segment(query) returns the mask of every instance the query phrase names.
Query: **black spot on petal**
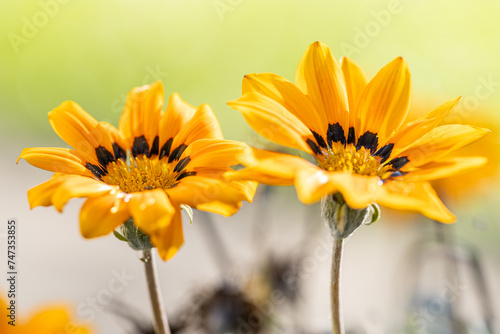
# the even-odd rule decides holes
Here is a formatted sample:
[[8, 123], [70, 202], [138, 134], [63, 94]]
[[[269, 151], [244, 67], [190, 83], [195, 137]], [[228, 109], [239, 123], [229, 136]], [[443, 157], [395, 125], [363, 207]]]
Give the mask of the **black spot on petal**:
[[380, 162], [380, 163], [384, 163], [390, 156], [390, 155], [392, 152], [394, 145], [393, 143], [390, 143], [377, 150], [374, 155], [382, 158]]
[[191, 160], [189, 156], [186, 156], [178, 162], [174, 168], [174, 172], [179, 172], [183, 170]]
[[102, 168], [101, 167], [87, 162], [85, 166], [88, 170], [92, 172], [94, 175], [100, 179], [107, 174], [107, 171]]
[[331, 147], [333, 141], [334, 142], [339, 142], [343, 144], [345, 147], [346, 141], [344, 131], [341, 125], [337, 122], [337, 123], [328, 125], [327, 136], [328, 143]]
[[155, 155], [158, 155], [159, 151], [159, 136], [156, 136], [153, 142], [150, 152], [149, 156], [151, 157]]
[[319, 146], [324, 148], [327, 149], [327, 145], [323, 137], [319, 135], [319, 134], [312, 130], [310, 130]]
[[174, 149], [169, 157], [168, 162], [170, 163], [175, 160], [179, 160], [184, 151], [187, 147], [185, 144], [181, 144], [176, 148]]
[[149, 145], [146, 140], [145, 136], [135, 137], [132, 149], [132, 153], [135, 158], [139, 155], [146, 155], [146, 157], [149, 157]]
[[101, 146], [100, 146], [95, 149], [96, 156], [98, 160], [100, 165], [104, 168], [106, 168], [107, 164], [111, 162], [115, 161], [115, 159], [112, 153], [108, 151], [105, 147]]
[[116, 143], [113, 143], [112, 145], [114, 153], [115, 159], [122, 159], [124, 162], [126, 159], [126, 151]]
[[177, 176], [176, 180], [180, 180], [184, 178], [189, 176], [193, 176], [196, 175], [196, 172], [192, 171], [188, 172], [187, 171], [183, 172]]
[[169, 138], [162, 147], [160, 151], [159, 159], [161, 159], [166, 156], [167, 158], [170, 154], [171, 146], [172, 146], [173, 138]]
[[319, 147], [315, 142], [308, 138], [306, 141], [306, 142], [309, 146], [315, 155], [321, 155], [322, 153]]
[[401, 157], [398, 157], [391, 160], [387, 165], [389, 165], [393, 166], [394, 169], [398, 170], [404, 166], [409, 162], [409, 159], [405, 156]]
[[357, 142], [356, 149], [358, 150], [362, 148], [362, 147], [366, 147], [364, 148], [371, 151], [370, 152], [373, 156], [373, 154], [376, 150], [378, 146], [378, 138], [377, 134], [368, 131], [359, 137]]
[[355, 131], [354, 127], [350, 127], [348, 133], [347, 144], [354, 144], [354, 146], [356, 142], [355, 139], [356, 139], [355, 135]]
[[390, 177], [393, 178], [403, 176], [407, 174], [408, 174], [408, 172], [396, 171], [392, 173], [391, 172]]

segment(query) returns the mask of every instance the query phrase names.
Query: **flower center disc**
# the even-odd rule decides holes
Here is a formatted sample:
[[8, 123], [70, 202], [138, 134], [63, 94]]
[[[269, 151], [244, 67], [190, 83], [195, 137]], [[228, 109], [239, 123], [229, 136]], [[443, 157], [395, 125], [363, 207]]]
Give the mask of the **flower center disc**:
[[357, 150], [354, 146], [350, 145], [345, 148], [343, 147], [335, 151], [331, 150], [321, 156], [317, 157], [319, 167], [328, 171], [345, 171], [360, 175], [375, 176], [380, 176], [379, 173], [380, 160], [372, 156], [369, 151], [364, 148]]
[[130, 193], [160, 188], [164, 189], [168, 189], [175, 186], [181, 173], [174, 171], [174, 166], [166, 161], [161, 161], [156, 158], [150, 159], [145, 156], [135, 157], [137, 158], [130, 157], [130, 166], [120, 159], [115, 162], [110, 163], [107, 167], [108, 174], [101, 179], [109, 185], [117, 185], [123, 192]]

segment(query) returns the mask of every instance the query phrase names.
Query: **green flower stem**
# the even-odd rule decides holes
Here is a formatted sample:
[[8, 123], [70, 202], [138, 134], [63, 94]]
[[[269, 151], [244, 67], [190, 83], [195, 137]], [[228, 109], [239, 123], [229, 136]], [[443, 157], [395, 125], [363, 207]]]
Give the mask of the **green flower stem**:
[[153, 249], [147, 249], [142, 251], [141, 259], [144, 263], [147, 282], [150, 298], [154, 316], [155, 334], [171, 334], [170, 329], [161, 296], [160, 286], [158, 284], [158, 276], [157, 269], [154, 257]]
[[331, 304], [332, 326], [332, 334], [344, 334], [343, 319], [342, 314], [340, 293], [341, 285], [341, 266], [344, 241], [343, 239], [333, 239], [332, 255], [331, 278], [330, 292], [331, 294]]

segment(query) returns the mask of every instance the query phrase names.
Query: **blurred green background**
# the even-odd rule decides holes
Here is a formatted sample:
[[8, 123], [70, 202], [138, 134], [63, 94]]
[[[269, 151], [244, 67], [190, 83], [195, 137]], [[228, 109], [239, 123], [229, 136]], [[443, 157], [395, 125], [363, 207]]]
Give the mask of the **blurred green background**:
[[[15, 166], [15, 160], [25, 146], [64, 146], [50, 127], [46, 114], [65, 100], [74, 100], [95, 118], [117, 125], [128, 92], [131, 88], [160, 80], [164, 83], [166, 97], [175, 92], [192, 105], [210, 104], [218, 117], [226, 137], [254, 143], [258, 140], [239, 113], [229, 108], [225, 103], [240, 96], [243, 75], [254, 72], [275, 72], [293, 81], [296, 65], [309, 43], [319, 40], [329, 45], [337, 59], [344, 55], [350, 56], [372, 77], [379, 69], [395, 57], [402, 56], [408, 61], [412, 73], [415, 111], [422, 112], [460, 95], [465, 98], [451, 117], [454, 122], [477, 124], [499, 129], [498, 123], [500, 106], [500, 1], [365, 0], [361, 1], [241, 0], [147, 0], [140, 1], [66, 0], [0, 1], [0, 131], [2, 196], [0, 205], [5, 214], [36, 223], [36, 210], [29, 212], [25, 193], [27, 189], [46, 179], [49, 174], [35, 169], [23, 162]], [[500, 203], [494, 185], [497, 178], [485, 180], [490, 192], [472, 192], [466, 201], [470, 206], [453, 206], [451, 210], [461, 215], [456, 234], [479, 248], [489, 264], [489, 281], [498, 283], [500, 252], [498, 241], [500, 236], [496, 209]], [[375, 229], [391, 241], [391, 217], [399, 223], [411, 216], [386, 214], [383, 224], [365, 230], [367, 239]], [[485, 153], [483, 144], [481, 154], [499, 154], [498, 136], [494, 132]], [[78, 240], [76, 220], [79, 204], [66, 219], [74, 229], [73, 240]], [[81, 259], [94, 246], [81, 243]], [[48, 293], [37, 295], [39, 304], [50, 299]], [[358, 310], [348, 304], [347, 316]], [[487, 176], [495, 176], [498, 160], [494, 160], [494, 170]], [[55, 210], [44, 211], [48, 217], [56, 215]], [[177, 259], [163, 267], [175, 266]], [[499, 283], [492, 290], [500, 292]], [[359, 270], [358, 262], [351, 265]], [[77, 301], [83, 297], [71, 297]]]

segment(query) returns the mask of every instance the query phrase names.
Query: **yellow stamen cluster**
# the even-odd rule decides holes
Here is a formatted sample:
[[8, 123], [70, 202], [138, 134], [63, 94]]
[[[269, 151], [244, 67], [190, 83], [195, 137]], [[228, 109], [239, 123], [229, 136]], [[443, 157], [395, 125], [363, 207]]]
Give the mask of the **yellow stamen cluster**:
[[109, 185], [117, 185], [124, 192], [129, 193], [161, 188], [168, 189], [175, 185], [179, 173], [174, 171], [175, 163], [167, 163], [166, 160], [160, 161], [156, 158], [150, 159], [145, 156], [134, 158], [130, 156], [130, 166], [120, 159], [107, 165], [108, 174], [101, 179]]
[[364, 148], [358, 150], [352, 145], [348, 145], [347, 147], [343, 147], [335, 150], [336, 151], [330, 150], [322, 156], [317, 157], [319, 167], [328, 171], [346, 171], [355, 174], [371, 176], [379, 176], [380, 157], [379, 159], [371, 155], [369, 151]]

